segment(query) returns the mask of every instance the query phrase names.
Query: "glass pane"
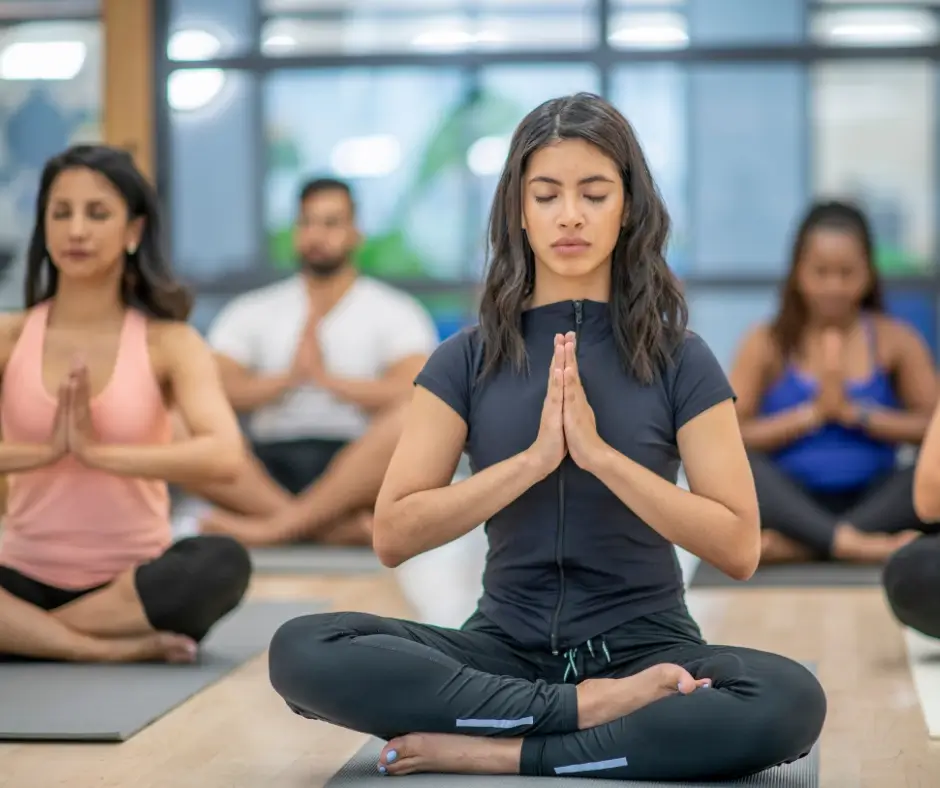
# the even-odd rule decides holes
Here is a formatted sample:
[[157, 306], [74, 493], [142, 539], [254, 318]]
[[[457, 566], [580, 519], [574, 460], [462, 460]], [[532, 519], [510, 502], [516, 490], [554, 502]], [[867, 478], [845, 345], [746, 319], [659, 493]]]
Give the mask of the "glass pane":
[[265, 202], [264, 211], [269, 255], [275, 266], [285, 269], [294, 267], [292, 233], [301, 181], [315, 174], [330, 174], [350, 181], [356, 194], [360, 227], [366, 238], [358, 259], [363, 270], [381, 276], [462, 278], [469, 254], [466, 214], [464, 115], [465, 77], [455, 69], [394, 68], [352, 69], [276, 72], [267, 80], [264, 93], [266, 152]]
[[611, 46], [617, 49], [675, 49], [687, 46], [689, 40], [687, 19], [685, 15], [676, 11], [651, 8], [644, 10], [627, 11], [613, 10], [610, 19], [608, 41]]
[[816, 65], [813, 75], [814, 192], [821, 195], [854, 198], [866, 208], [874, 225], [879, 268], [893, 274], [918, 273], [931, 266], [936, 219], [935, 174], [935, 82], [933, 68], [926, 62], [833, 62]]
[[212, 70], [185, 70], [172, 73], [167, 87], [170, 115], [172, 249], [177, 267], [188, 279], [205, 284], [235, 272], [255, 268], [261, 252], [259, 190], [255, 175], [258, 152], [254, 128], [253, 109], [257, 87], [254, 76], [247, 72]]
[[691, 214], [693, 265], [696, 271], [750, 273], [757, 271], [781, 273], [787, 254], [794, 218], [804, 209], [807, 198], [805, 170], [806, 166], [805, 75], [801, 66], [784, 64], [748, 65], [711, 64], [694, 67], [691, 74], [690, 127], [692, 155]]
[[197, 292], [189, 323], [200, 333], [205, 336], [216, 316], [235, 295], [220, 296], [203, 294]]
[[[843, 9], [828, 9], [813, 13], [810, 29], [812, 38], [817, 42], [830, 46], [880, 47], [921, 46], [935, 43], [938, 38], [938, 20], [929, 8], [877, 8], [852, 7]], [[881, 5], [887, 4], [882, 0]]]
[[26, 22], [0, 29], [0, 134], [3, 140], [0, 171], [0, 310], [16, 309], [22, 307], [25, 254], [35, 217], [35, 203], [40, 173], [48, 158], [75, 143], [101, 141], [103, 32], [97, 21]]
[[241, 54], [251, 47], [254, 30], [255, 0], [170, 0], [169, 36], [167, 56], [174, 61], [198, 61], [231, 56]]
[[530, 4], [516, 8], [511, 4], [483, 4], [477, 8], [448, 8], [448, 3], [400, 4], [344, 4], [341, 8], [317, 6], [302, 16], [283, 15], [270, 18], [263, 24], [262, 49], [266, 55], [397, 53], [407, 52], [445, 53], [467, 51], [577, 50], [593, 47], [597, 40], [597, 16], [585, 2], [557, 2], [550, 4]]
[[465, 293], [416, 294], [417, 298], [429, 311], [435, 323], [441, 341], [465, 327], [477, 323], [478, 296], [474, 291]]
[[938, 332], [936, 295], [932, 292], [922, 292], [899, 289], [888, 289], [885, 295], [887, 311], [897, 319], [905, 321], [921, 335], [930, 348], [935, 360], [938, 353]]
[[772, 0], [768, 2], [756, 2], [752, 0], [688, 0], [689, 31], [692, 41], [697, 44], [713, 44], [734, 42], [771, 43], [788, 43], [802, 40], [804, 33], [804, 12], [805, 0]]
[[687, 173], [688, 161], [686, 75], [680, 67], [668, 64], [644, 64], [620, 67], [613, 73], [611, 98], [633, 125], [640, 140], [654, 177], [669, 211], [672, 223], [672, 228], [668, 259], [671, 266], [680, 276], [689, 269], [689, 253]]
[[725, 371], [729, 373], [740, 344], [749, 330], [775, 316], [778, 304], [778, 290], [774, 287], [750, 290], [688, 289], [687, 293], [690, 315], [689, 327], [706, 341]]
[[467, 107], [466, 119], [470, 144], [466, 155], [467, 165], [474, 179], [476, 199], [473, 229], [475, 248], [475, 263], [470, 275], [479, 276], [483, 268], [486, 231], [492, 199], [503, 167], [511, 136], [523, 117], [544, 101], [581, 91], [596, 92], [600, 89], [597, 70], [587, 64], [576, 65], [488, 66], [481, 69], [478, 95], [473, 104]]

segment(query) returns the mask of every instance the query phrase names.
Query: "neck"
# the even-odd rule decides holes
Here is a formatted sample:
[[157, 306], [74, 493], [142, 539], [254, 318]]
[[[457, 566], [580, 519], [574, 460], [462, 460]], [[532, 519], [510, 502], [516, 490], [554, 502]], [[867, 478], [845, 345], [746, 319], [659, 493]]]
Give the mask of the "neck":
[[566, 300], [591, 300], [601, 302], [608, 302], [610, 298], [610, 275], [609, 266], [603, 266], [590, 273], [580, 277], [569, 277], [559, 276], [537, 261], [536, 266], [535, 284], [530, 302], [531, 308]]
[[303, 277], [309, 298], [317, 305], [331, 305], [338, 301], [353, 284], [357, 276], [357, 272], [350, 266], [345, 266], [329, 277], [320, 277], [304, 272]]
[[854, 328], [860, 322], [861, 314], [857, 312], [853, 312], [839, 319], [833, 319], [825, 320], [814, 318], [808, 318], [806, 324], [806, 333], [813, 335], [818, 334], [826, 330], [837, 329], [844, 332], [847, 332]]
[[60, 277], [57, 285], [57, 289], [52, 301], [51, 312], [56, 322], [64, 324], [81, 325], [91, 325], [107, 323], [122, 319], [126, 309], [120, 294], [120, 281], [104, 283], [100, 281], [88, 282], [69, 280]]

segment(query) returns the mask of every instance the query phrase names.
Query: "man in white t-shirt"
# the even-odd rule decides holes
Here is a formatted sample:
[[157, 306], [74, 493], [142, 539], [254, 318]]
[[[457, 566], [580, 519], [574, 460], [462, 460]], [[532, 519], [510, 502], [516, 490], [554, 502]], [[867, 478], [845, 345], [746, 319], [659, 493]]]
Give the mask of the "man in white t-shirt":
[[380, 281], [360, 275], [350, 261], [360, 238], [355, 221], [355, 207], [349, 188], [342, 182], [324, 178], [306, 184], [301, 193], [294, 245], [300, 262], [298, 275], [236, 298], [221, 311], [208, 333], [229, 398], [237, 411], [247, 414], [248, 433], [258, 464], [227, 490], [214, 490], [205, 495], [222, 507], [203, 523], [203, 531], [227, 533], [252, 545], [308, 540], [342, 543], [370, 543], [371, 510], [399, 435], [403, 408], [411, 395], [413, 380], [440, 339], [431, 318], [415, 298]]

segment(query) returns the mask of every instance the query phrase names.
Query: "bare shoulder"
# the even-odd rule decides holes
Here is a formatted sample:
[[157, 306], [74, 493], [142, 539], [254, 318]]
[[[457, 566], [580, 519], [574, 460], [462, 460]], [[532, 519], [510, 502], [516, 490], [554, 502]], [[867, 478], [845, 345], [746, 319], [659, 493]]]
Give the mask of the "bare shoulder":
[[886, 360], [896, 360], [905, 355], [912, 353], [919, 353], [925, 346], [925, 342], [919, 332], [906, 322], [884, 314], [874, 315], [873, 323], [879, 348]]
[[148, 345], [155, 371], [166, 372], [175, 367], [182, 361], [186, 362], [211, 360], [211, 354], [205, 341], [199, 332], [191, 325], [181, 321], [163, 320], [148, 317]]
[[24, 311], [0, 313], [0, 369], [4, 369], [21, 334], [26, 321], [27, 313]]

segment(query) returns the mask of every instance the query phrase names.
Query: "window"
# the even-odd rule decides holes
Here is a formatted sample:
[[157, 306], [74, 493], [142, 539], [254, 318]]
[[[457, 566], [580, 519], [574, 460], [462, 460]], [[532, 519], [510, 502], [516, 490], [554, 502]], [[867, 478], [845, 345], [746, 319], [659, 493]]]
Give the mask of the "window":
[[464, 184], [466, 144], [462, 138], [467, 80], [455, 69], [401, 68], [357, 68], [275, 72], [265, 84], [264, 99], [266, 162], [264, 218], [270, 259], [279, 269], [293, 266], [292, 236], [299, 187], [308, 176], [330, 174], [347, 180], [353, 186], [365, 242], [358, 257], [362, 270], [384, 277], [463, 278], [471, 246], [466, 219], [467, 193]]
[[807, 202], [806, 99], [804, 70], [795, 64], [699, 64], [692, 68], [690, 88], [691, 192], [691, 232], [692, 266], [697, 273], [741, 274], [780, 273], [787, 255], [792, 224]]
[[933, 265], [934, 241], [937, 214], [935, 192], [936, 82], [932, 65], [924, 62], [836, 62], [817, 65], [813, 77], [814, 193], [823, 196], [857, 200], [870, 216], [877, 244], [877, 260], [880, 269], [890, 275], [918, 274]]
[[180, 274], [202, 287], [210, 287], [236, 273], [257, 270], [262, 254], [260, 223], [260, 190], [256, 175], [259, 150], [252, 120], [252, 111], [257, 85], [253, 74], [239, 71], [206, 71], [198, 69], [173, 72], [168, 85], [171, 127], [170, 150], [172, 161], [171, 225], [173, 258]]
[[672, 64], [644, 64], [619, 67], [614, 73], [612, 83], [612, 100], [634, 126], [654, 178], [668, 209], [672, 225], [670, 244], [667, 257], [671, 267], [681, 276], [689, 269], [690, 245], [688, 218], [687, 180], [688, 158], [686, 76], [679, 66]]
[[239, 55], [252, 47], [252, 34], [255, 18], [255, 0], [169, 0], [170, 18], [167, 55], [171, 61], [199, 61]]
[[760, 289], [720, 290], [690, 288], [687, 294], [690, 315], [689, 328], [699, 334], [709, 346], [726, 373], [730, 371], [741, 342], [750, 330], [772, 318], [777, 313], [779, 294], [775, 286]]

